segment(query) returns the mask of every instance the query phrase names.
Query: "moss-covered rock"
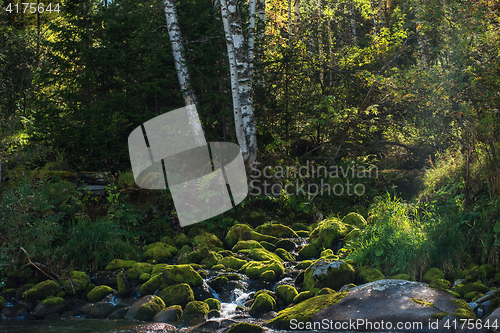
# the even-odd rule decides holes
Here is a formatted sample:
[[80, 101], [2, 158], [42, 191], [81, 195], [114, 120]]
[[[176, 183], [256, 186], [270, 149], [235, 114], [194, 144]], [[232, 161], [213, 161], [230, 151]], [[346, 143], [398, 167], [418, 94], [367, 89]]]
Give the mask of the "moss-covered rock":
[[239, 250], [246, 249], [251, 249], [258, 248], [263, 249], [263, 246], [258, 242], [254, 240], [250, 240], [246, 241], [238, 241], [238, 242], [232, 249], [233, 252], [238, 252]]
[[260, 241], [262, 242], [258, 242], [262, 245], [262, 247], [265, 249], [271, 252], [274, 252], [276, 249], [276, 245], [270, 243], [265, 241]]
[[231, 256], [227, 256], [220, 260], [219, 260], [218, 264], [221, 264], [225, 266], [233, 269], [238, 270], [244, 265], [248, 262], [247, 261]]
[[151, 274], [147, 273], [144, 273], [139, 276], [139, 281], [140, 283], [144, 283], [148, 281], [151, 277]]
[[217, 264], [211, 267], [213, 268], [210, 269], [218, 271], [226, 269], [224, 268], [226, 267], [222, 264]]
[[83, 293], [82, 298], [88, 300], [87, 297], [88, 293], [93, 290], [96, 286], [95, 284], [91, 283], [89, 283], [86, 288], [84, 292]]
[[190, 302], [195, 300], [193, 291], [189, 285], [184, 283], [179, 284], [171, 285], [159, 291], [157, 295], [164, 301], [166, 307], [174, 305], [179, 305], [184, 307]]
[[130, 287], [127, 279], [124, 273], [119, 273], [117, 276], [117, 289], [118, 293], [121, 297], [125, 297], [129, 296], [130, 292]]
[[488, 289], [485, 285], [478, 281], [474, 282], [465, 284], [460, 284], [456, 286], [455, 285], [454, 291], [458, 293], [461, 297], [464, 297], [471, 292], [478, 292], [485, 293], [489, 290]]
[[145, 247], [144, 257], [148, 259], [154, 260], [156, 262], [164, 262], [176, 255], [178, 250], [173, 246], [162, 242], [158, 242], [149, 245]]
[[113, 293], [115, 291], [110, 287], [105, 285], [101, 285], [94, 288], [87, 294], [87, 300], [93, 303], [101, 301], [104, 297], [108, 295]]
[[353, 228], [344, 238], [344, 242], [346, 243], [358, 238], [361, 234], [361, 230], [358, 228]]
[[311, 260], [305, 260], [303, 261], [302, 261], [295, 266], [295, 269], [304, 270], [302, 269], [306, 269], [314, 262]]
[[306, 238], [309, 237], [310, 234], [309, 231], [303, 230], [299, 230], [295, 232], [297, 233], [297, 235], [302, 238]]
[[45, 318], [52, 314], [63, 313], [66, 308], [66, 302], [63, 298], [57, 297], [52, 297], [42, 301], [38, 303], [34, 310], [34, 313], [37, 318]]
[[210, 233], [204, 232], [204, 233], [195, 237], [193, 242], [195, 246], [200, 248], [205, 247], [209, 249], [214, 251], [218, 251], [223, 250], [223, 245], [222, 243], [216, 235]]
[[254, 317], [267, 312], [270, 311], [274, 310], [275, 306], [276, 306], [276, 302], [273, 297], [272, 298], [269, 294], [263, 293], [261, 294], [260, 294], [255, 298], [249, 311], [249, 314]]
[[181, 248], [184, 246], [190, 245], [189, 244], [189, 240], [184, 233], [179, 233], [174, 237], [174, 241], [176, 248]]
[[401, 274], [397, 274], [389, 278], [392, 279], [398, 279], [403, 280], [412, 281], [414, 280], [410, 277], [411, 276], [405, 273], [399, 273]]
[[364, 217], [361, 215], [355, 212], [351, 212], [344, 217], [342, 221], [344, 224], [349, 225], [362, 229], [366, 227], [367, 223]]
[[197, 322], [205, 320], [207, 315], [210, 310], [210, 309], [209, 305], [203, 302], [199, 301], [193, 301], [189, 303], [188, 303], [185, 308], [183, 312], [182, 319], [182, 321], [187, 322]]
[[127, 276], [131, 281], [135, 281], [139, 280], [140, 276], [146, 273], [150, 274], [152, 272], [153, 266], [153, 265], [149, 263], [145, 263], [139, 262], [141, 263], [135, 263], [131, 268], [127, 270]]
[[439, 269], [434, 267], [433, 268], [429, 268], [426, 272], [423, 277], [423, 281], [427, 283], [429, 283], [434, 280], [439, 279], [443, 279], [445, 278], [445, 274]]
[[112, 271], [120, 269], [129, 269], [133, 267], [137, 262], [133, 260], [126, 260], [118, 259], [114, 259], [106, 266], [105, 270], [108, 271]]
[[484, 264], [484, 265], [474, 267], [466, 271], [465, 275], [464, 273], [464, 278], [469, 282], [474, 282], [478, 280], [484, 281], [488, 281], [489, 279], [493, 278], [495, 273], [495, 269], [492, 265], [488, 264]]
[[136, 313], [134, 317], [134, 319], [144, 321], [150, 321], [156, 314], [165, 309], [165, 305], [163, 301], [160, 297], [154, 296], [153, 295], [153, 299], [151, 301], [144, 304], [140, 306]]
[[317, 261], [306, 270], [304, 276], [304, 281], [303, 286], [304, 290], [310, 290], [314, 288], [320, 289], [326, 287], [338, 290], [344, 285], [354, 281], [354, 268], [350, 265], [340, 260], [334, 261], [329, 261], [321, 259]]
[[317, 288], [313, 288], [312, 290], [302, 292], [297, 294], [292, 301], [293, 303], [297, 304], [310, 298], [314, 297], [319, 290]]
[[375, 268], [370, 268], [362, 266], [357, 268], [356, 269], [356, 273], [357, 271], [358, 278], [363, 284], [373, 282], [379, 280], [385, 279], [385, 277], [380, 270], [379, 270]]
[[253, 238], [252, 234], [250, 233], [254, 230], [249, 226], [244, 224], [237, 224], [230, 228], [225, 238], [225, 242], [229, 249], [236, 245], [238, 241], [245, 240], [252, 240]]
[[311, 243], [315, 245], [318, 248], [324, 247], [327, 248], [332, 248], [336, 247], [339, 240], [344, 238], [352, 228], [344, 223], [340, 220], [336, 218], [329, 218], [319, 223], [317, 228], [312, 231], [309, 238]]
[[316, 295], [316, 296], [323, 295], [332, 294], [336, 293], [336, 291], [330, 288], [324, 287], [326, 288], [322, 288]]
[[251, 231], [252, 239], [257, 241], [260, 242], [264, 242], [273, 243], [277, 241], [277, 238], [273, 236], [269, 235], [265, 235], [255, 231]]
[[168, 307], [155, 315], [152, 320], [158, 322], [175, 322], [180, 320], [182, 316], [183, 310], [182, 312], [182, 307], [179, 305], [175, 305]]
[[296, 246], [294, 242], [288, 239], [281, 239], [276, 242], [276, 247], [285, 249], [287, 251], [291, 251], [295, 250]]
[[223, 259], [223, 256], [213, 251], [209, 251], [207, 255], [202, 259], [200, 263], [203, 265], [207, 266], [209, 269], [216, 265], [219, 261]]
[[298, 293], [296, 289], [292, 286], [288, 285], [281, 285], [276, 288], [276, 293], [279, 299], [282, 301], [284, 305], [288, 305], [292, 303], [294, 298], [298, 295]]
[[281, 261], [282, 259], [276, 254], [268, 251], [262, 248], [256, 248], [249, 250], [246, 254], [250, 259], [258, 261], [265, 261], [272, 260]]
[[[186, 283], [193, 287], [201, 286], [203, 284], [203, 280], [201, 276], [189, 265], [170, 265], [160, 264], [153, 267], [152, 275], [160, 273], [167, 277], [162, 280], [165, 285], [169, 285], [182, 283]], [[162, 272], [165, 271], [165, 273]]]
[[208, 282], [208, 285], [217, 292], [221, 291], [223, 288], [228, 282], [229, 281], [227, 277], [223, 276], [219, 276], [213, 279]]
[[255, 324], [245, 323], [246, 322], [241, 322], [233, 325], [231, 327], [226, 333], [264, 333], [265, 331], [263, 328]]
[[261, 278], [265, 281], [270, 282], [275, 282], [276, 280], [276, 275], [274, 271], [272, 270], [267, 270], [261, 274]]
[[23, 294], [24, 299], [28, 301], [42, 300], [47, 298], [50, 296], [56, 296], [61, 290], [61, 286], [56, 282], [52, 280], [47, 280], [37, 284], [28, 290]]
[[299, 238], [295, 231], [293, 230], [289, 227], [281, 224], [270, 223], [268, 224], [264, 224], [256, 228], [255, 231], [262, 234], [267, 235], [269, 235], [278, 238]]
[[0, 296], [0, 310], [2, 310], [6, 305], [6, 301], [4, 297]]
[[141, 285], [140, 290], [140, 295], [142, 296], [149, 295], [153, 295], [159, 288], [162, 283], [162, 274], [157, 274], [152, 276], [149, 280]]
[[71, 271], [70, 273], [64, 274], [60, 281], [62, 287], [66, 293], [70, 296], [74, 296], [74, 295], [82, 293], [85, 289], [89, 282], [89, 278], [85, 272], [77, 271]]
[[301, 302], [294, 306], [281, 311], [278, 313], [277, 317], [266, 323], [265, 325], [275, 329], [286, 330], [290, 330], [290, 320], [295, 319], [299, 322], [312, 322], [312, 316], [320, 310], [326, 307], [337, 303], [349, 293], [345, 292], [339, 293], [316, 296]]
[[451, 284], [448, 280], [442, 279], [438, 279], [431, 281], [432, 282], [428, 285], [432, 288], [441, 291], [445, 291], [450, 288]]
[[219, 310], [221, 309], [221, 305], [220, 301], [214, 298], [209, 298], [203, 301], [209, 305], [210, 310]]
[[282, 248], [277, 248], [275, 252], [283, 261], [295, 261], [296, 258], [286, 250]]
[[354, 205], [349, 208], [349, 211], [354, 212], [359, 214], [364, 218], [366, 219], [368, 216], [368, 209], [362, 205]]
[[315, 258], [320, 258], [321, 248], [313, 244], [306, 244], [298, 253], [300, 258], [308, 259]]
[[451, 302], [459, 307], [454, 311], [453, 315], [458, 319], [477, 319], [477, 318], [472, 309], [464, 300], [458, 299], [453, 299]]
[[280, 261], [276, 260], [268, 260], [270, 261], [255, 262], [251, 262], [246, 266], [245, 273], [250, 279], [263, 279], [262, 274], [267, 271], [272, 270], [275, 274], [277, 278], [281, 277], [284, 272], [284, 267]]

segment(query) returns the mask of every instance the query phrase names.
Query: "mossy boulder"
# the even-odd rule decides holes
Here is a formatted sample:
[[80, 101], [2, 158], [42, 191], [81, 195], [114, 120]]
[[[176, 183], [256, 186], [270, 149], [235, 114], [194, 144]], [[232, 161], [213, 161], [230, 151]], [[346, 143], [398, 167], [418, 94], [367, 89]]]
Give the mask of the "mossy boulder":
[[254, 240], [250, 240], [246, 241], [238, 241], [238, 242], [232, 249], [233, 252], [238, 252], [239, 250], [246, 249], [251, 249], [258, 248], [263, 249], [263, 246], [258, 242]]
[[251, 233], [253, 230], [250, 226], [243, 224], [237, 224], [230, 228], [225, 238], [225, 242], [228, 247], [230, 248], [234, 247], [237, 243], [238, 241], [245, 240], [252, 240], [253, 238]]
[[242, 259], [236, 258], [232, 256], [227, 256], [220, 260], [219, 260], [218, 264], [221, 264], [225, 266], [233, 269], [238, 270], [244, 265], [248, 262]]
[[182, 316], [183, 310], [182, 312], [182, 307], [179, 305], [174, 305], [169, 307], [168, 307], [158, 313], [153, 317], [152, 321], [159, 322], [175, 322], [180, 320]]
[[275, 252], [283, 261], [295, 261], [296, 258], [286, 250], [282, 248], [277, 248]]
[[274, 252], [276, 249], [276, 245], [270, 243], [265, 241], [260, 241], [262, 242], [258, 242], [262, 245], [262, 247], [265, 249], [271, 252]]
[[221, 309], [221, 305], [220, 301], [214, 298], [209, 298], [203, 301], [209, 305], [210, 310], [219, 310]]
[[288, 239], [281, 239], [276, 242], [276, 247], [278, 248], [282, 248], [288, 251], [292, 251], [295, 250], [296, 246], [296, 244], [292, 241]]
[[127, 276], [131, 281], [135, 281], [139, 280], [140, 276], [146, 273], [150, 274], [152, 272], [153, 266], [152, 264], [148, 263], [138, 262], [140, 263], [135, 263], [131, 268], [127, 270]]
[[140, 306], [137, 311], [134, 317], [134, 319], [144, 321], [149, 321], [153, 319], [153, 317], [161, 311], [165, 309], [165, 305], [163, 301], [160, 297], [155, 296], [154, 295], [152, 300]]
[[297, 304], [301, 302], [310, 298], [314, 297], [319, 290], [320, 289], [315, 288], [313, 289], [308, 291], [304, 291], [295, 296], [293, 300], [293, 303]]
[[208, 285], [217, 292], [220, 292], [223, 288], [228, 282], [229, 280], [227, 277], [223, 276], [219, 276], [213, 279], [208, 282]]
[[111, 287], [104, 285], [99, 285], [101, 286], [97, 286], [90, 291], [87, 295], [87, 300], [93, 303], [101, 301], [104, 297], [110, 294], [114, 293], [114, 291]]
[[213, 268], [210, 269], [218, 271], [226, 269], [224, 268], [226, 267], [222, 264], [217, 264], [211, 267]]
[[51, 296], [56, 296], [61, 290], [61, 286], [56, 282], [52, 280], [47, 280], [37, 284], [25, 292], [24, 291], [23, 297], [28, 301], [43, 300]]
[[219, 261], [223, 259], [223, 256], [213, 251], [209, 251], [207, 255], [201, 260], [200, 264], [207, 266], [209, 269], [216, 265]]
[[432, 282], [428, 285], [432, 288], [441, 291], [445, 291], [449, 289], [451, 285], [451, 284], [448, 280], [444, 279], [438, 279], [431, 281]]
[[0, 296], [0, 310], [2, 310], [6, 305], [6, 301], [4, 297]]
[[126, 260], [118, 259], [114, 259], [106, 266], [105, 270], [108, 271], [112, 271], [120, 269], [129, 269], [133, 267], [137, 262], [133, 260]]
[[433, 268], [429, 268], [426, 272], [423, 277], [423, 281], [427, 283], [429, 283], [434, 280], [439, 279], [443, 279], [445, 278], [445, 274], [439, 269], [434, 267]]
[[87, 297], [88, 293], [93, 290], [96, 286], [95, 284], [91, 283], [89, 283], [86, 288], [84, 292], [83, 293], [82, 297], [83, 299], [87, 299], [88, 301]]
[[255, 324], [245, 323], [246, 322], [241, 322], [233, 325], [231, 327], [226, 333], [264, 333], [265, 331], [263, 328]]
[[276, 278], [276, 273], [272, 270], [267, 270], [261, 274], [261, 279], [268, 282], [276, 282], [277, 276]]
[[364, 218], [366, 219], [368, 216], [368, 210], [365, 206], [361, 205], [354, 205], [349, 208], [349, 211], [354, 212], [359, 214]]
[[79, 271], [71, 271], [70, 273], [64, 274], [60, 281], [62, 287], [68, 296], [73, 296], [82, 293], [85, 289], [89, 282], [89, 277], [85, 272]]
[[413, 281], [413, 280], [410, 276], [409, 274], [403, 273], [399, 273], [401, 274], [397, 274], [389, 278], [392, 279], [398, 279], [402, 280]]
[[245, 270], [245, 274], [251, 279], [261, 279], [263, 278], [262, 274], [268, 270], [274, 271], [276, 277], [278, 278], [282, 276], [284, 272], [284, 267], [280, 261], [276, 260], [268, 260], [270, 261], [255, 262], [257, 261], [251, 262], [246, 266]]
[[125, 274], [122, 272], [117, 275], [117, 288], [118, 294], [122, 297], [126, 297], [130, 295], [130, 286], [127, 278]]
[[44, 300], [37, 304], [34, 310], [34, 315], [38, 318], [44, 318], [52, 314], [61, 313], [65, 312], [66, 306], [66, 301], [62, 298], [58, 297], [49, 298]]
[[314, 262], [311, 260], [303, 260], [295, 266], [295, 269], [303, 270], [308, 268]]
[[385, 279], [385, 277], [380, 270], [379, 270], [375, 268], [370, 268], [362, 266], [357, 268], [356, 269], [359, 281], [363, 284], [373, 282], [379, 280]]
[[163, 281], [162, 280], [162, 274], [157, 274], [152, 276], [149, 280], [141, 285], [140, 290], [140, 294], [141, 296], [150, 295], [154, 294], [159, 288]]
[[333, 248], [337, 246], [339, 240], [344, 238], [349, 232], [353, 228], [343, 223], [339, 218], [329, 218], [319, 223], [317, 228], [312, 231], [309, 238], [310, 242], [319, 248], [323, 247], [328, 248]]
[[163, 283], [167, 286], [168, 285], [183, 283], [186, 283], [193, 287], [201, 286], [203, 284], [203, 280], [201, 276], [189, 265], [170, 265], [160, 264], [153, 267], [152, 275], [165, 272], [166, 278], [167, 279], [163, 279]]
[[251, 231], [252, 239], [257, 241], [260, 242], [264, 241], [266, 242], [273, 243], [277, 241], [277, 238], [273, 236], [261, 234], [261, 233], [255, 231]]
[[195, 322], [204, 321], [210, 310], [210, 309], [209, 305], [203, 302], [199, 301], [193, 301], [189, 303], [188, 303], [185, 308], [183, 312], [182, 319], [182, 321], [187, 322]]
[[256, 232], [266, 235], [269, 235], [278, 238], [299, 238], [295, 231], [289, 227], [281, 224], [269, 223], [271, 224], [265, 224], [260, 226], [255, 229]]
[[330, 288], [329, 288], [325, 287], [327, 288], [322, 288], [316, 295], [316, 296], [323, 295], [332, 294], [336, 293], [336, 291]]
[[250, 250], [246, 253], [247, 257], [253, 260], [260, 261], [266, 261], [271, 260], [282, 261], [282, 259], [276, 254], [266, 250], [262, 248], [255, 248]]
[[360, 229], [355, 227], [344, 237], [344, 242], [348, 242], [356, 239], [361, 235], [361, 231]]
[[153, 260], [156, 262], [164, 262], [176, 255], [178, 251], [174, 246], [162, 242], [158, 242], [149, 245], [145, 247], [144, 257], [148, 259]]
[[140, 283], [144, 283], [148, 281], [151, 277], [151, 274], [147, 273], [144, 273], [139, 276], [139, 281]]
[[166, 307], [174, 305], [179, 305], [184, 307], [190, 302], [195, 300], [193, 291], [189, 285], [185, 283], [171, 285], [162, 290], [158, 292], [158, 296], [164, 301]]
[[306, 244], [298, 253], [300, 258], [307, 259], [315, 258], [319, 258], [320, 256], [321, 251], [321, 247], [319, 247], [314, 244]]
[[282, 301], [284, 305], [288, 305], [292, 303], [294, 298], [298, 295], [298, 293], [296, 289], [292, 286], [288, 285], [281, 285], [276, 288], [276, 293], [279, 299]]
[[483, 281], [487, 281], [492, 278], [493, 278], [495, 273], [495, 269], [492, 265], [488, 264], [485, 264], [480, 266], [476, 266], [464, 272], [464, 278], [469, 282], [474, 282], [479, 280]]
[[193, 242], [196, 247], [200, 248], [205, 247], [211, 250], [218, 251], [219, 251], [223, 249], [223, 245], [222, 243], [216, 235], [209, 233], [206, 232], [202, 234], [195, 237]]
[[317, 261], [306, 270], [304, 276], [304, 281], [303, 286], [304, 290], [310, 290], [314, 288], [320, 289], [326, 287], [338, 290], [344, 285], [353, 282], [355, 270], [351, 265], [341, 260], [331, 261], [321, 259]]
[[364, 217], [358, 213], [354, 212], [352, 212], [348, 214], [342, 219], [343, 224], [350, 225], [357, 228], [362, 229], [366, 227], [367, 223]]
[[310, 233], [311, 232], [303, 230], [299, 230], [295, 232], [297, 233], [297, 235], [302, 238], [306, 238], [309, 237]]
[[179, 233], [174, 237], [174, 241], [176, 248], [181, 248], [184, 246], [190, 245], [189, 244], [189, 240], [184, 233]]
[[345, 292], [339, 293], [316, 296], [301, 302], [292, 307], [283, 310], [278, 313], [277, 317], [267, 322], [266, 326], [276, 329], [283, 330], [291, 330], [290, 322], [293, 318], [299, 322], [312, 322], [312, 316], [320, 310], [324, 308], [337, 303], [349, 293]]
[[478, 281], [470, 283], [462, 284], [455, 286], [454, 291], [458, 293], [461, 297], [465, 297], [468, 294], [472, 292], [478, 292], [485, 293], [489, 290], [488, 289], [484, 284]]
[[249, 311], [249, 314], [254, 317], [267, 312], [274, 310], [275, 306], [276, 306], [276, 302], [273, 297], [268, 294], [264, 293], [260, 294], [255, 298]]

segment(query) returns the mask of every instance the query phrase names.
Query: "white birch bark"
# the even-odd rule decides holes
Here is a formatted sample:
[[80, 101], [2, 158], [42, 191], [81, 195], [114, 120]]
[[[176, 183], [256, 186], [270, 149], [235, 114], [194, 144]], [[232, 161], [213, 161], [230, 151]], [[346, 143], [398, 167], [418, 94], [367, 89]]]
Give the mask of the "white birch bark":
[[197, 99], [189, 84], [190, 82], [189, 74], [184, 55], [183, 43], [183, 39], [179, 23], [174, 0], [164, 0], [165, 13], [167, 24], [167, 28], [172, 47], [174, 60], [180, 87], [183, 92], [183, 95], [188, 116], [190, 118], [190, 122], [192, 133], [197, 143], [201, 145], [205, 142], [204, 134], [196, 110], [193, 106], [197, 104]]

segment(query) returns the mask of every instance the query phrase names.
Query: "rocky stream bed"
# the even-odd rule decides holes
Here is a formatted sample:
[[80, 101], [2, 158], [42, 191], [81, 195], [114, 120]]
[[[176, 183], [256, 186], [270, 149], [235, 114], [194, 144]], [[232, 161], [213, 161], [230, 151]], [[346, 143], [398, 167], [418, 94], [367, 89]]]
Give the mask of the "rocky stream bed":
[[142, 261], [114, 259], [103, 271], [95, 272], [70, 271], [58, 280], [52, 279], [7, 289], [0, 294], [0, 332], [19, 331], [30, 332], [30, 329], [14, 329], [18, 320], [39, 324], [42, 332], [47, 322], [68, 321], [73, 326], [85, 326], [85, 320], [106, 319], [111, 326], [120, 327], [112, 332], [172, 332], [177, 331], [210, 332], [319, 331], [435, 332], [480, 332], [495, 331], [500, 325], [500, 289], [500, 274], [491, 265], [473, 265], [461, 271], [459, 277], [450, 277], [437, 268], [429, 268], [419, 281], [407, 274], [391, 275], [376, 267], [357, 267], [339, 251], [343, 243], [355, 238], [367, 223], [361, 214], [351, 213], [342, 219], [324, 220], [310, 233], [305, 225], [297, 224], [291, 227], [275, 223], [264, 224], [254, 229], [247, 225], [239, 224], [232, 227], [223, 242], [208, 232], [190, 239], [180, 233], [173, 237], [164, 237], [162, 241], [145, 247]]

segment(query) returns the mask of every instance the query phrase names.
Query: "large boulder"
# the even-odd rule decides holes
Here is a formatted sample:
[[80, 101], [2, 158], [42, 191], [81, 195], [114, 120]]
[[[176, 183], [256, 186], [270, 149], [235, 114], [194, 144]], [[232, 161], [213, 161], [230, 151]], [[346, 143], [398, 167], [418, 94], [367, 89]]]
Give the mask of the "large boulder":
[[77, 294], [82, 293], [85, 289], [89, 282], [89, 277], [85, 272], [79, 271], [72, 271], [63, 275], [60, 281], [62, 287], [66, 293], [66, 295], [73, 296]]
[[265, 313], [274, 310], [275, 306], [276, 306], [276, 302], [273, 297], [266, 293], [261, 293], [255, 298], [249, 311], [249, 314], [254, 317]]
[[264, 333], [265, 331], [263, 328], [255, 324], [245, 323], [246, 322], [241, 322], [233, 325], [231, 327], [226, 333]]
[[141, 275], [146, 274], [151, 274], [153, 268], [153, 264], [139, 262], [141, 263], [137, 263], [133, 264], [131, 268], [127, 270], [127, 276], [129, 280], [133, 281], [137, 281]]
[[258, 242], [254, 240], [250, 240], [246, 241], [238, 241], [238, 243], [232, 247], [232, 252], [236, 252], [243, 249], [251, 249], [258, 248], [263, 249], [263, 246]]
[[144, 248], [145, 252], [144, 254], [145, 258], [152, 260], [156, 262], [164, 262], [171, 258], [177, 254], [177, 248], [171, 245], [162, 242], [158, 242], [149, 245]]
[[255, 231], [249, 226], [244, 224], [238, 224], [231, 227], [231, 228], [225, 238], [225, 242], [228, 248], [231, 248], [239, 242], [239, 241], [254, 240], [259, 242], [264, 241], [272, 243], [278, 239], [276, 237], [269, 235], [265, 235]]
[[283, 303], [286, 306], [292, 303], [294, 298], [298, 295], [298, 293], [296, 289], [292, 286], [288, 285], [281, 285], [276, 288], [276, 293], [278, 297]]
[[280, 261], [276, 260], [265, 261], [259, 262], [255, 261], [248, 264], [245, 269], [245, 274], [251, 279], [263, 279], [263, 274], [268, 271], [272, 271], [275, 273], [275, 277], [279, 277], [283, 275], [284, 271], [284, 267]]
[[47, 298], [50, 296], [56, 296], [61, 290], [61, 286], [56, 282], [52, 280], [47, 280], [37, 284], [31, 288], [24, 292], [23, 296], [25, 300], [29, 301], [42, 300]]
[[189, 284], [192, 287], [200, 286], [203, 284], [203, 280], [201, 276], [189, 265], [173, 265], [159, 264], [154, 266], [152, 273], [154, 275], [162, 273], [163, 282], [162, 283], [166, 286], [174, 284], [185, 283]]
[[173, 305], [163, 310], [158, 313], [153, 317], [152, 321], [157, 322], [176, 322], [180, 320], [182, 316], [182, 307], [179, 305]]
[[94, 288], [87, 294], [87, 300], [94, 303], [97, 302], [101, 301], [104, 297], [115, 292], [114, 291], [111, 287], [105, 285], [101, 285]]
[[253, 248], [255, 249], [247, 250], [243, 250], [239, 251], [242, 252], [246, 254], [250, 259], [258, 261], [266, 261], [271, 260], [282, 261], [282, 259], [276, 254], [266, 250], [262, 248]]
[[344, 238], [348, 234], [352, 227], [344, 223], [337, 218], [330, 218], [320, 222], [317, 227], [311, 233], [309, 238], [311, 243], [318, 248], [324, 247], [325, 248], [337, 249], [336, 248], [340, 240]]
[[87, 304], [78, 309], [78, 313], [93, 318], [105, 318], [109, 315], [114, 311], [115, 307], [112, 303], [104, 302], [99, 302], [97, 303]]
[[137, 299], [134, 302], [130, 307], [123, 319], [128, 320], [132, 320], [135, 316], [137, 312], [137, 311], [142, 305], [152, 301], [153, 300], [155, 296], [151, 295], [147, 295]]
[[166, 307], [174, 305], [179, 305], [184, 307], [190, 302], [195, 300], [193, 291], [189, 285], [184, 283], [180, 283], [182, 284], [177, 284], [169, 286], [162, 290], [158, 292], [158, 296], [164, 301]]
[[299, 238], [299, 237], [295, 231], [289, 227], [281, 224], [277, 224], [272, 223], [268, 224], [265, 224], [260, 226], [255, 229], [256, 232], [266, 235], [272, 236], [278, 238]]
[[134, 319], [144, 321], [150, 321], [157, 314], [161, 311], [165, 309], [165, 305], [162, 299], [156, 296], [153, 296], [153, 298], [141, 305], [137, 310], [136, 314], [134, 315]]
[[247, 261], [231, 256], [227, 256], [220, 260], [219, 260], [218, 264], [220, 264], [224, 265], [224, 267], [233, 269], [238, 270], [244, 265], [248, 262]]
[[37, 304], [34, 310], [34, 313], [37, 318], [44, 318], [51, 314], [57, 313], [61, 314], [65, 311], [66, 307], [66, 301], [58, 296], [53, 298], [46, 299]]
[[314, 288], [320, 289], [326, 287], [331, 288], [338, 291], [341, 287], [354, 281], [354, 268], [349, 264], [340, 260], [328, 261], [330, 260], [320, 259], [308, 268], [305, 272], [303, 286], [304, 290], [311, 290]]
[[319, 311], [311, 317], [314, 323], [328, 322], [341, 327], [342, 323], [348, 324], [353, 322], [357, 323], [355, 329], [363, 331], [370, 330], [369, 324], [385, 322], [384, 328], [378, 327], [385, 332], [390, 326], [393, 330], [397, 328], [398, 323], [410, 323], [410, 325], [397, 331], [414, 332], [423, 332], [430, 331], [429, 323], [437, 323], [437, 320], [449, 314], [461, 315], [468, 311], [473, 316], [472, 311], [466, 310], [467, 304], [456, 299], [448, 293], [445, 293], [429, 288], [427, 284], [402, 280], [384, 279], [359, 286], [349, 290], [347, 295], [340, 301]]
[[366, 227], [367, 223], [364, 217], [360, 214], [355, 212], [350, 212], [352, 213], [347, 214], [342, 220], [343, 223], [357, 228], [362, 229]]
[[182, 317], [182, 321], [190, 323], [199, 322], [205, 321], [208, 313], [210, 309], [209, 305], [203, 302], [199, 301], [192, 301], [186, 305], [185, 309], [184, 309]]

